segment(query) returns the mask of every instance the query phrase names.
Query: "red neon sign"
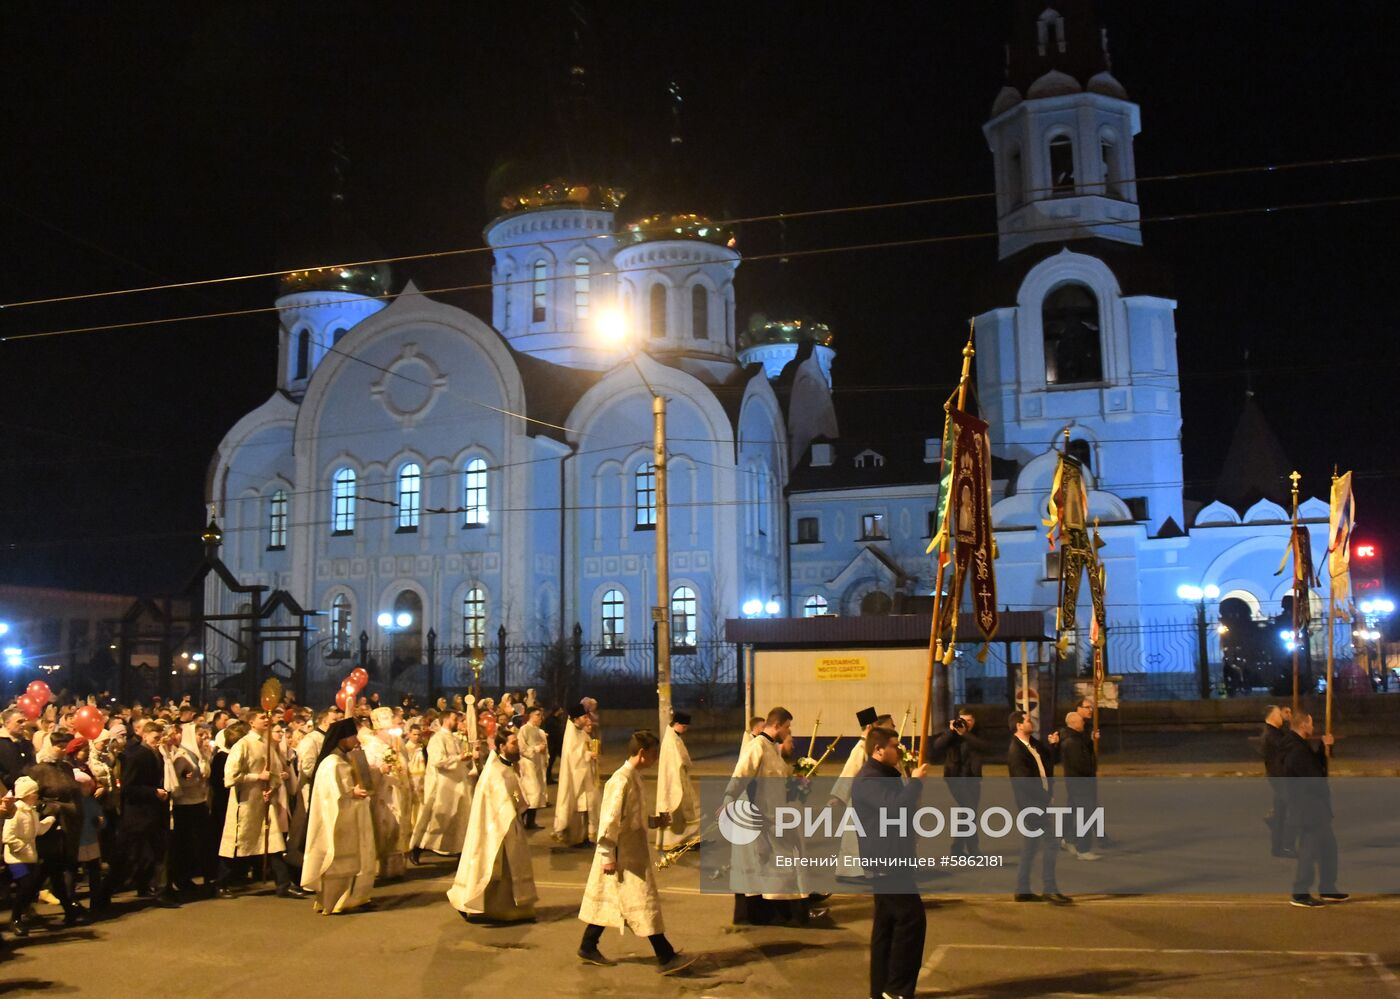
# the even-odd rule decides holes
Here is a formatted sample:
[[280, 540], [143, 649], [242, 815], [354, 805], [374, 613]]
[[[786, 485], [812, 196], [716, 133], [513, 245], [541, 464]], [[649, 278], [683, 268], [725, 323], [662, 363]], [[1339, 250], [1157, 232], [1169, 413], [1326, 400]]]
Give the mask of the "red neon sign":
[[1356, 546], [1355, 551], [1356, 558], [1371, 558], [1377, 556], [1377, 547], [1373, 544], [1361, 544]]

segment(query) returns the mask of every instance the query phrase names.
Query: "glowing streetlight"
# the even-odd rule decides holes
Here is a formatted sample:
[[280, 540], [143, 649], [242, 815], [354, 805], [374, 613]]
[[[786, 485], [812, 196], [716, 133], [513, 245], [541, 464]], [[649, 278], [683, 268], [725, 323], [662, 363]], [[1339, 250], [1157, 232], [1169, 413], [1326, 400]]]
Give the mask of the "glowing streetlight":
[[395, 618], [394, 621], [398, 628], [403, 629], [409, 628], [413, 621], [412, 615], [407, 612], [399, 612]]
[[393, 614], [387, 612], [381, 612], [376, 619], [377, 625], [381, 628], [387, 629], [393, 626], [394, 622]]
[[[626, 355], [652, 398], [653, 426], [653, 451], [652, 464], [655, 480], [655, 569], [657, 600], [652, 612], [656, 633], [656, 664], [659, 731], [664, 731], [671, 723], [671, 630], [669, 568], [667, 452], [666, 445], [666, 398], [651, 385], [636, 358], [635, 344]], [[616, 349], [627, 347], [632, 339], [631, 325], [624, 311], [614, 305], [599, 310], [593, 322], [598, 338], [607, 345]]]
[[756, 617], [763, 611], [763, 603], [759, 600], [755, 598], [747, 601], [742, 605], [742, 611], [746, 617]]
[[10, 626], [8, 622], [0, 621], [0, 637], [8, 634], [10, 630]]
[[[1193, 584], [1181, 584], [1177, 589], [1177, 596], [1184, 602], [1194, 604], [1197, 612], [1198, 640], [1198, 654], [1197, 671], [1200, 697], [1207, 700], [1210, 695], [1210, 674], [1208, 658], [1206, 602], [1217, 600], [1220, 594], [1219, 587], [1211, 583], [1201, 587]], [[1220, 633], [1224, 634], [1225, 628], [1221, 626]]]
[[777, 616], [781, 609], [779, 601], [775, 599], [770, 599], [765, 605], [764, 610], [770, 617]]

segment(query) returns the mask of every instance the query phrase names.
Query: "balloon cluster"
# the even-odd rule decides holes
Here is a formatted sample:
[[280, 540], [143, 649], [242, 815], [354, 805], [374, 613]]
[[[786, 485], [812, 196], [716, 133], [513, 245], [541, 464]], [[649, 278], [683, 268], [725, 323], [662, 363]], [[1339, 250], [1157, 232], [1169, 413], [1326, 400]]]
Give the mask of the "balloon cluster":
[[17, 700], [16, 705], [26, 718], [33, 720], [39, 717], [52, 697], [50, 687], [43, 680], [34, 680], [28, 686], [24, 694]]
[[335, 704], [341, 711], [346, 712], [353, 710], [359, 694], [368, 683], [368, 674], [365, 669], [357, 667], [345, 677], [335, 697]]

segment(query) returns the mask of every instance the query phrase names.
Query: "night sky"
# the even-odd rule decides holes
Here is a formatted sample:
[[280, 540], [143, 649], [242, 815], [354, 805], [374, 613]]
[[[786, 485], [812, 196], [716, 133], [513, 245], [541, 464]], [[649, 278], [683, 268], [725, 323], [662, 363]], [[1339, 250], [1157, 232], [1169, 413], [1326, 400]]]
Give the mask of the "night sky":
[[[0, 303], [270, 270], [303, 261], [297, 221], [328, 198], [332, 144], [344, 142], [354, 219], [388, 256], [481, 246], [487, 175], [506, 158], [559, 145], [558, 92], [570, 62], [572, 20], [567, 3], [243, 4], [6, 4], [0, 37], [4, 129], [0, 155]], [[588, 5], [584, 55], [599, 114], [610, 121], [616, 156], [640, 173], [668, 145], [667, 81], [681, 84], [686, 149], [728, 211], [742, 217], [992, 191], [991, 159], [980, 130], [1001, 82], [1006, 7], [982, 0], [876, 5], [712, 2]], [[275, 389], [276, 318], [264, 314], [0, 344], [0, 581], [133, 593], [174, 588], [197, 558], [206, 466], [222, 433]], [[1311, 493], [1324, 496], [1333, 462], [1356, 469], [1361, 529], [1393, 550], [1400, 478], [1393, 440], [1400, 311], [1394, 243], [1400, 209], [1395, 203], [1143, 226], [1148, 251], [1175, 274], [1188, 494], [1207, 500], [1244, 398], [1247, 348], [1256, 396]], [[1105, 4], [1114, 72], [1143, 110], [1136, 152], [1140, 176], [1399, 152], [1395, 123], [1400, 6], [1386, 0], [1317, 4], [1251, 0]], [[893, 400], [939, 403], [954, 378], [966, 320], [996, 259], [992, 238], [929, 246], [746, 263], [738, 272], [739, 318], [779, 301], [825, 317], [836, 330], [838, 409], [853, 427], [886, 385]], [[1395, 195], [1400, 161], [1234, 178], [1142, 183], [1144, 218], [1179, 212]], [[742, 226], [740, 251], [753, 254], [995, 230], [990, 199], [944, 205]], [[265, 279], [175, 292], [0, 311], [3, 335], [271, 306], [275, 283]], [[474, 253], [395, 267], [427, 289], [489, 281], [489, 255]], [[937, 426], [879, 430], [906, 443], [938, 433]], [[440, 296], [484, 315], [484, 293]]]

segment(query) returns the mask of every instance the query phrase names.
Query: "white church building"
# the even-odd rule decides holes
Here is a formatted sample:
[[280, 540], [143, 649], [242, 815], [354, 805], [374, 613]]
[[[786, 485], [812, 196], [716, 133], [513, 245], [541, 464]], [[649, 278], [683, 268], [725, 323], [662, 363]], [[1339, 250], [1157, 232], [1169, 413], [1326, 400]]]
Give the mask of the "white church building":
[[[363, 631], [372, 646], [413, 648], [431, 628], [442, 646], [491, 648], [502, 626], [513, 640], [550, 642], [579, 629], [594, 647], [650, 640], [655, 588], [656, 487], [651, 455], [651, 389], [667, 396], [672, 643], [681, 648], [721, 637], [723, 622], [759, 605], [782, 616], [889, 613], [928, 593], [933, 571], [927, 554], [941, 426], [921, 428], [930, 443], [908, 455], [842, 437], [830, 386], [840, 375], [830, 329], [789, 318], [741, 325], [733, 282], [742, 257], [723, 218], [690, 202], [627, 199], [602, 176], [555, 176], [513, 193], [484, 234], [494, 261], [492, 315], [482, 318], [406, 286], [390, 298], [391, 273], [382, 265], [291, 272], [280, 281], [278, 381], [269, 399], [230, 429], [212, 461], [207, 493], [224, 529], [223, 559], [240, 580], [282, 589], [326, 614], [328, 642], [347, 651]], [[997, 191], [998, 259], [976, 304], [976, 395], [993, 437], [999, 598], [1011, 610], [1054, 610], [1058, 569], [1041, 524], [1064, 430], [1089, 472], [1090, 514], [1101, 522], [1111, 624], [1197, 620], [1190, 587], [1215, 607], [1230, 600], [1255, 622], [1278, 615], [1291, 578], [1274, 574], [1287, 540], [1289, 512], [1273, 500], [1192, 503], [1184, 499], [1177, 333], [1169, 285], [1143, 254], [1133, 143], [1141, 113], [1110, 69], [1106, 37], [1084, 0], [1018, 3], [1004, 86], [984, 127]], [[1109, 665], [1114, 671], [1190, 671], [1191, 661], [1149, 642]], [[631, 357], [597, 338], [596, 318], [608, 308], [622, 309], [639, 348]], [[1317, 553], [1325, 552], [1327, 505], [1314, 497], [1300, 505]], [[937, 351], [955, 366], [963, 330], [951, 330]], [[1262, 494], [1288, 488], [1273, 475]]]

